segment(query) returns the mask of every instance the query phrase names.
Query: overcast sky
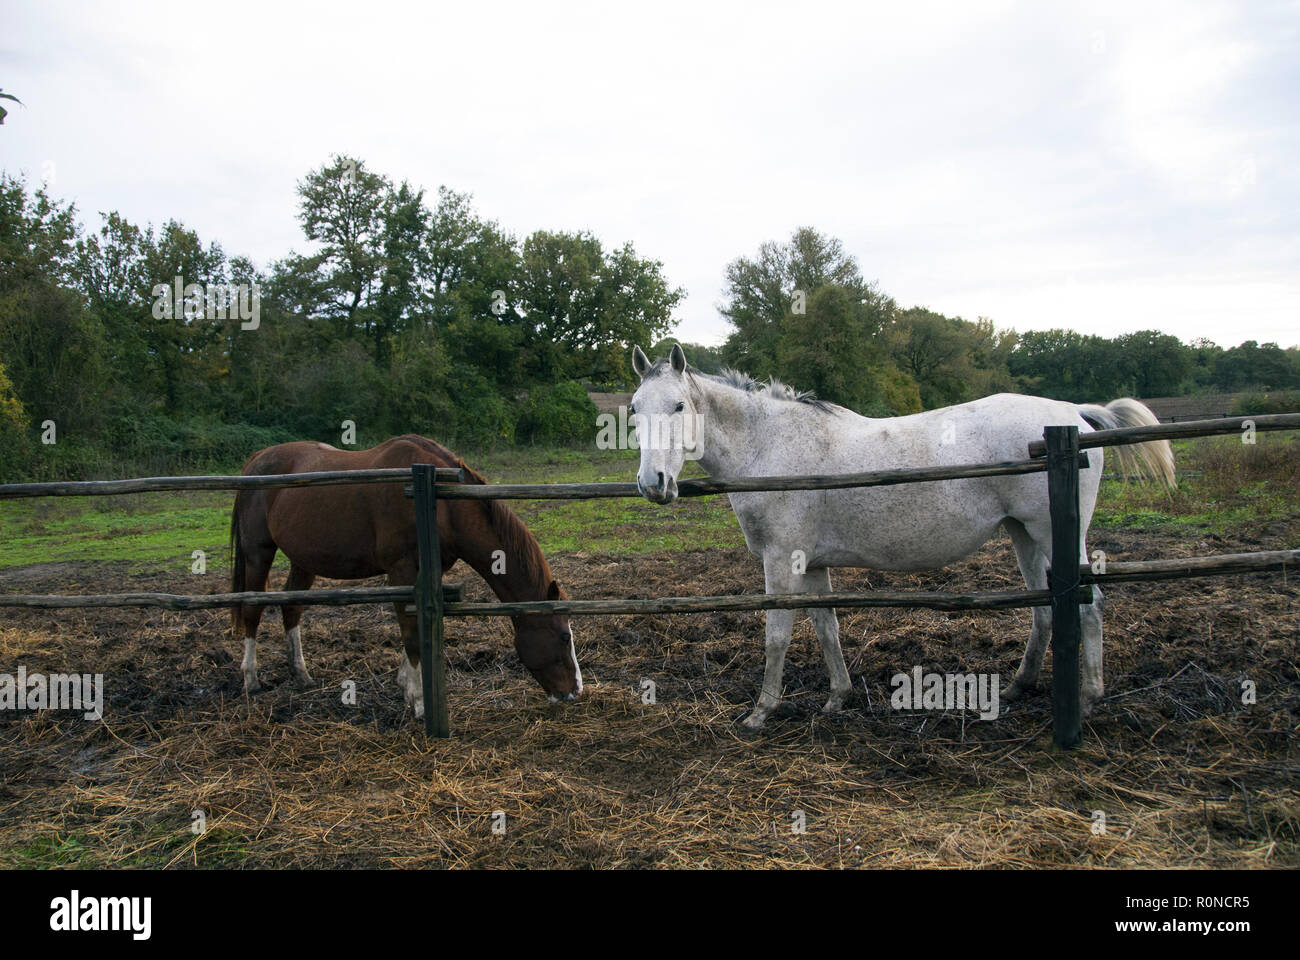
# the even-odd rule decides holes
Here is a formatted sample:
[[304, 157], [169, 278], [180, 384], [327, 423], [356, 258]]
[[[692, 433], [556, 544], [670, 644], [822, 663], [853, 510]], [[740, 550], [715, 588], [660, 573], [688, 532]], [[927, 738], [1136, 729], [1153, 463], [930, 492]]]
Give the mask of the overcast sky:
[[1145, 327], [1232, 345], [1247, 339], [1300, 344], [1300, 3], [800, 3], [388, 4], [367, 0], [332, 4], [168, 3], [7, 3], [0, 43], [0, 87], [22, 98], [0, 130], [0, 167], [51, 183], [53, 194], [76, 202], [88, 227], [111, 208], [142, 224], [174, 218], [263, 266], [304, 244], [296, 219], [295, 183], [334, 153], [350, 153], [395, 180], [472, 192], [479, 212], [521, 237], [536, 229], [592, 230], [609, 246], [631, 241], [689, 293], [677, 314], [681, 339], [716, 344], [729, 330], [718, 314], [725, 263], [805, 224], [840, 238], [868, 276], [899, 302], [1022, 329], [1062, 326], [1107, 336]]

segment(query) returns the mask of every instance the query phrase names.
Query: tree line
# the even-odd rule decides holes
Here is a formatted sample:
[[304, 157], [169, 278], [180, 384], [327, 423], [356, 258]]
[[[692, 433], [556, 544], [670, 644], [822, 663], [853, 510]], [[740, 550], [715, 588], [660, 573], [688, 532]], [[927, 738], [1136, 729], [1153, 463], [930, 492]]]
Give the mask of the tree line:
[[[477, 213], [469, 196], [442, 186], [435, 196], [372, 171], [359, 159], [338, 155], [298, 183], [298, 220], [311, 253], [291, 252], [262, 271], [175, 220], [143, 228], [110, 211], [97, 232], [84, 229], [74, 208], [8, 174], [0, 178], [0, 416], [5, 474], [59, 474], [140, 464], [169, 469], [177, 463], [236, 463], [258, 447], [287, 438], [314, 438], [338, 443], [343, 423], [354, 424], [360, 444], [414, 430], [469, 448], [514, 443], [561, 443], [588, 437], [596, 417], [586, 389], [622, 383], [628, 342], [649, 343], [665, 335], [684, 291], [667, 283], [660, 262], [640, 256], [631, 243], [610, 247], [589, 232], [536, 231], [520, 240]], [[213, 309], [214, 292], [228, 291], [241, 307], [257, 307], [255, 321], [232, 309]]]
[[[82, 225], [76, 207], [0, 173], [0, 479], [91, 476], [237, 466], [251, 451], [282, 440], [310, 438], [338, 444], [347, 423], [360, 447], [401, 432], [422, 432], [465, 450], [510, 444], [590, 442], [596, 414], [587, 391], [631, 388], [627, 357], [631, 344], [664, 344], [684, 293], [630, 243], [609, 247], [592, 233], [538, 230], [520, 239], [477, 212], [470, 196], [441, 186], [435, 195], [370, 170], [361, 159], [337, 155], [299, 181], [297, 218], [309, 253], [290, 252], [263, 270], [175, 220], [142, 227], [111, 211], [95, 231]], [[708, 372], [732, 365], [762, 379], [772, 375], [870, 416], [906, 414], [1006, 390], [1084, 401], [1217, 390], [1300, 388], [1300, 353], [1250, 341], [1230, 349], [1147, 330], [1110, 339], [1061, 330], [1020, 333], [915, 307], [904, 309], [868, 281], [840, 242], [806, 227], [726, 266], [723, 313], [733, 332], [721, 347], [686, 345], [691, 361]]]
[[706, 352], [707, 362], [741, 368], [761, 379], [773, 376], [867, 415], [892, 416], [964, 402], [1000, 391], [1028, 393], [1076, 402], [1101, 402], [1121, 396], [1151, 397], [1213, 392], [1284, 391], [1300, 388], [1300, 347], [1250, 341], [1226, 349], [1202, 338], [1185, 344], [1178, 337], [1147, 329], [1109, 338], [1063, 329], [1023, 332], [997, 328], [989, 318], [948, 317], [923, 307], [901, 308], [874, 284], [866, 282], [857, 263], [838, 240], [802, 227], [786, 242], [763, 243], [756, 256], [738, 258], [727, 265], [723, 314], [734, 329], [720, 350]]

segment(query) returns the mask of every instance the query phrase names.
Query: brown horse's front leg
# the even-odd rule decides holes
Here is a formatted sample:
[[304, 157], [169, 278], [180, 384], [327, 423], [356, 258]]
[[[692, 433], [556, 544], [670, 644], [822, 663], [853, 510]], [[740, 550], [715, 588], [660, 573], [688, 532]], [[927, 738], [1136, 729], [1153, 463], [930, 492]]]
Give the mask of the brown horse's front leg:
[[[412, 707], [417, 720], [423, 719], [424, 709], [418, 624], [416, 616], [406, 612], [407, 603], [399, 603], [394, 605], [401, 633], [402, 652], [398, 670], [398, 683], [403, 692], [405, 702]], [[416, 581], [416, 571], [403, 566], [389, 571], [388, 582], [390, 586], [410, 586]]]

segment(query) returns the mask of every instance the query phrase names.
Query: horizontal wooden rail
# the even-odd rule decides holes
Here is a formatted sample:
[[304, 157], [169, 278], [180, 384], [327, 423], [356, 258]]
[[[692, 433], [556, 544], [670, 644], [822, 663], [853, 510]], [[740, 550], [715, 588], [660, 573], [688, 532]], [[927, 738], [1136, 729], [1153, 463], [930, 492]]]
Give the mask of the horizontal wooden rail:
[[[598, 615], [740, 611], [776, 609], [906, 607], [946, 610], [1008, 609], [1050, 605], [1050, 591], [1016, 591], [980, 593], [886, 592], [811, 594], [752, 594], [644, 599], [640, 598], [472, 603], [463, 602], [462, 584], [444, 584], [445, 615], [486, 616], [537, 614]], [[34, 595], [0, 594], [0, 607], [67, 608], [159, 607], [178, 610], [211, 609], [241, 605], [336, 605], [413, 602], [413, 588], [401, 586], [330, 590], [270, 591], [199, 595], [148, 593], [95, 595]], [[1093, 574], [1089, 565], [1080, 565], [1083, 585], [1190, 578], [1282, 570], [1300, 564], [1300, 549], [1147, 561], [1107, 561], [1105, 574]], [[1084, 589], [1081, 602], [1091, 602], [1090, 592]]]
[[[444, 606], [444, 616], [487, 616], [541, 614], [560, 614], [570, 616], [667, 613], [736, 612], [778, 609], [903, 607], [945, 610], [995, 610], [1051, 605], [1051, 592], [1045, 590], [978, 593], [886, 592], [807, 594], [755, 594], [639, 599], [526, 601], [517, 602], [449, 603]], [[1084, 588], [1084, 602], [1091, 602], [1090, 588]]]
[[[32, 483], [0, 484], [0, 499], [8, 499], [53, 496], [97, 496], [180, 490], [236, 490], [364, 483], [411, 482], [412, 470], [408, 467], [347, 471], [334, 471], [248, 476], [219, 476], [162, 477], [91, 481], [63, 481]], [[443, 483], [463, 483], [463, 471], [459, 468], [437, 468], [437, 480]]]
[[1300, 550], [1284, 550], [1234, 554], [1225, 554], [1202, 557], [1148, 561], [1106, 561], [1104, 573], [1093, 573], [1089, 565], [1081, 565], [1081, 579], [1083, 583], [1131, 582], [1176, 579], [1284, 570], [1289, 566], [1300, 568]]
[[[1079, 447], [1083, 449], [1105, 446], [1134, 444], [1153, 440], [1186, 438], [1242, 432], [1247, 421], [1253, 422], [1255, 431], [1267, 431], [1300, 429], [1300, 413], [1287, 413], [1236, 417], [1094, 431], [1080, 434]], [[1046, 450], [1043, 440], [1035, 440], [1028, 444], [1028, 455], [1033, 458], [1045, 457]]]
[[[198, 595], [180, 595], [156, 593], [141, 593], [94, 595], [34, 595], [0, 594], [0, 607], [19, 607], [45, 609], [74, 608], [156, 607], [181, 610], [211, 609], [244, 605], [251, 606], [291, 605], [296, 606], [342, 605], [413, 602], [413, 587], [409, 586], [324, 590], [269, 591]], [[445, 599], [453, 602], [462, 600], [461, 585], [443, 585]]]
[[[740, 611], [779, 609], [901, 607], [946, 610], [1008, 609], [1051, 605], [1050, 590], [952, 594], [923, 592], [889, 592], [710, 596], [649, 599], [536, 601], [481, 603], [449, 602], [444, 609], [444, 616], [483, 616], [535, 614], [595, 615]], [[1237, 574], [1277, 570], [1300, 564], [1300, 549], [1156, 561], [1107, 561], [1105, 574], [1093, 574], [1089, 565], [1081, 565], [1080, 603], [1088, 604], [1093, 600], [1090, 584], [1176, 579]]]
[[[880, 486], [921, 482], [1046, 472], [1046, 462], [1041, 459], [989, 463], [898, 469], [851, 474], [716, 478], [709, 477], [679, 480], [678, 495], [683, 498], [733, 493], [817, 490]], [[440, 499], [555, 499], [638, 498], [642, 496], [634, 482], [532, 484], [469, 484], [444, 487], [440, 480], [437, 495]], [[1087, 457], [1080, 456], [1080, 468], [1088, 468]]]

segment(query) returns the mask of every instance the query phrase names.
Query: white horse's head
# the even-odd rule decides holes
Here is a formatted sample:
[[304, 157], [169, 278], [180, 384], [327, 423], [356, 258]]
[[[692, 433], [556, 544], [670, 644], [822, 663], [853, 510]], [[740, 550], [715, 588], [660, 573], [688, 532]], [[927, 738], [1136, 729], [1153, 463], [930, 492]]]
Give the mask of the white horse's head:
[[692, 392], [686, 357], [680, 345], [674, 345], [669, 357], [652, 363], [640, 347], [634, 347], [632, 365], [641, 382], [633, 397], [629, 413], [633, 420], [641, 453], [637, 485], [643, 496], [655, 503], [664, 504], [673, 502], [678, 496], [677, 479], [687, 459], [697, 459], [699, 455], [699, 420]]

